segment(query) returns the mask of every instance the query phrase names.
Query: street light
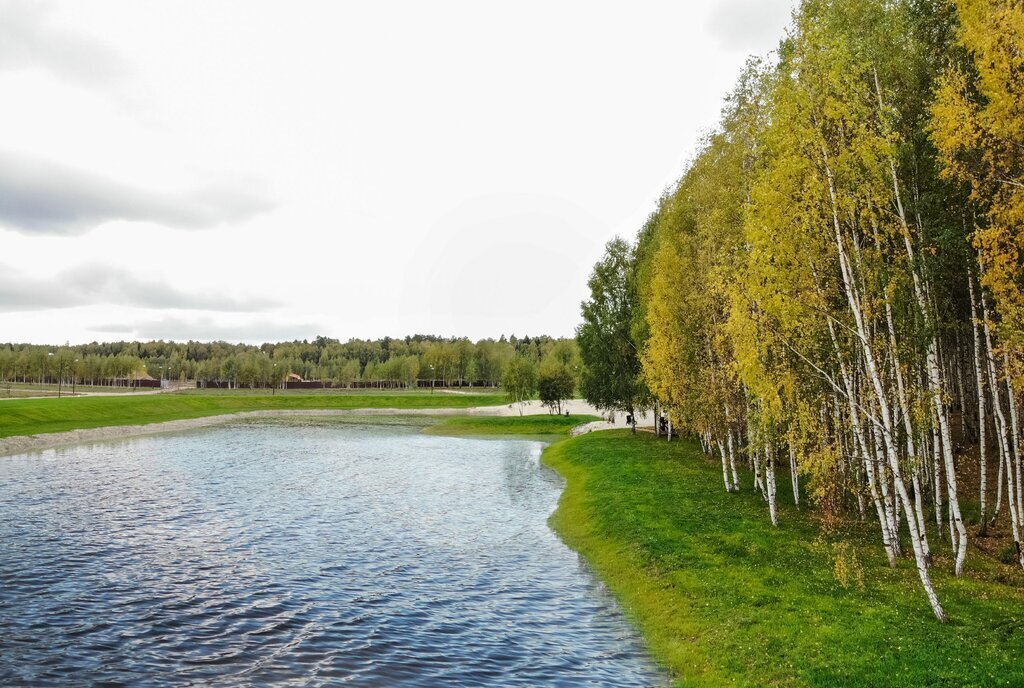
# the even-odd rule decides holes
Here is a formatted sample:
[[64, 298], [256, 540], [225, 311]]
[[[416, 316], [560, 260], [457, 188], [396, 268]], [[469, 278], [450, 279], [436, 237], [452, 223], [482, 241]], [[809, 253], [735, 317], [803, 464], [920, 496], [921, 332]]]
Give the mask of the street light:
[[434, 365], [430, 364], [429, 368], [431, 372], [431, 392], [433, 395], [434, 391], [435, 381], [434, 369]]
[[279, 385], [279, 380], [276, 373], [277, 363], [273, 363], [273, 367], [275, 370], [273, 375], [272, 396], [276, 394], [276, 390], [278, 383]]
[[75, 389], [76, 391], [77, 373], [77, 364], [80, 360], [76, 358], [74, 361], [73, 374], [72, 383], [73, 381], [73, 396], [76, 394]]

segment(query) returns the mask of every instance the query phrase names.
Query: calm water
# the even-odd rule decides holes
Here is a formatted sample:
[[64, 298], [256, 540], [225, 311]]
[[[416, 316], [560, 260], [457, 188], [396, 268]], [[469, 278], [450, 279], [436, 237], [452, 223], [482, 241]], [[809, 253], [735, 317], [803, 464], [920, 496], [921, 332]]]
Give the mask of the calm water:
[[584, 563], [545, 525], [563, 487], [559, 476], [538, 465], [539, 442], [433, 438], [408, 429], [318, 424], [250, 424], [0, 458], [0, 685], [37, 685], [94, 682], [217, 685], [258, 684], [395, 686], [564, 685], [637, 686], [664, 685], [665, 679], [646, 657], [634, 631]]

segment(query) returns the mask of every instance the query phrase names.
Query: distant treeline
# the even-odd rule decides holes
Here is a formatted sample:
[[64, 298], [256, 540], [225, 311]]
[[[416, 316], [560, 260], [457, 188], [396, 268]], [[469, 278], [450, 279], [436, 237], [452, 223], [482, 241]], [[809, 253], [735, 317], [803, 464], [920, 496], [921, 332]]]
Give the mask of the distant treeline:
[[251, 388], [281, 386], [291, 373], [305, 380], [321, 380], [336, 386], [417, 386], [422, 381], [432, 381], [438, 385], [475, 385], [498, 386], [509, 360], [519, 357], [537, 364], [556, 353], [563, 361], [576, 358], [575, 341], [542, 336], [504, 337], [473, 342], [467, 338], [446, 338], [429, 335], [416, 335], [400, 339], [352, 340], [345, 342], [321, 336], [311, 340], [253, 345], [192, 341], [180, 343], [164, 341], [95, 343], [72, 346], [51, 346], [27, 344], [0, 344], [0, 381], [69, 383], [110, 385], [145, 377], [180, 381], [217, 382], [225, 386]]

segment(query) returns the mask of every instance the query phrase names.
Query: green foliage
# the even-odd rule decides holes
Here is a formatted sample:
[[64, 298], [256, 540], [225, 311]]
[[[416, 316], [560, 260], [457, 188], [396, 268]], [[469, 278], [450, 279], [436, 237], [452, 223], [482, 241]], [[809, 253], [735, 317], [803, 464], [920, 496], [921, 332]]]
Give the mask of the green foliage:
[[537, 387], [540, 400], [543, 404], [559, 414], [562, 412], [562, 402], [572, 398], [576, 387], [576, 376], [568, 364], [553, 358], [545, 361], [539, 366]]
[[520, 406], [520, 414], [522, 414], [522, 404], [534, 396], [537, 390], [537, 365], [530, 359], [524, 356], [516, 356], [506, 364], [502, 379], [502, 384], [507, 400]]
[[[900, 527], [909, 530], [920, 579], [937, 619], [947, 619], [930, 581], [931, 518], [908, 519], [915, 498], [952, 522], [961, 546], [954, 568], [962, 574], [969, 537], [958, 502], [991, 489], [973, 481], [965, 490], [958, 478], [980, 427], [995, 427], [1007, 446], [1017, 442], [1020, 389], [989, 390], [997, 407], [1011, 410], [1008, 424], [996, 417], [971, 386], [1000, 386], [1024, 369], [1024, 230], [1024, 118], [1019, 107], [1024, 93], [1024, 11], [1019, 4], [985, 0], [927, 2], [916, 0], [803, 0], [772, 65], [752, 59], [726, 102], [718, 128], [704, 139], [696, 157], [639, 232], [635, 248], [615, 243], [595, 268], [578, 338], [586, 367], [584, 395], [607, 409], [635, 382], [622, 341], [640, 351], [644, 381], [679, 429], [720, 450], [726, 490], [732, 489], [726, 457], [756, 464], [758, 457], [791, 456], [816, 511], [834, 526], [854, 512], [877, 519], [880, 536], [894, 561], [900, 553]], [[997, 304], [999, 343], [987, 382], [972, 377], [976, 318], [972, 287], [978, 278], [972, 241], [981, 255], [982, 300]], [[848, 583], [858, 581], [857, 554], [839, 547], [830, 566]], [[769, 505], [775, 504], [774, 462], [766, 458], [764, 488]], [[1019, 543], [1021, 528], [1012, 512], [1010, 537]], [[931, 447], [942, 456], [932, 466]]]
[[278, 385], [292, 372], [304, 379], [328, 381], [339, 387], [369, 387], [392, 388], [417, 386], [418, 381], [432, 380], [439, 386], [455, 385], [498, 386], [506, 363], [516, 354], [538, 361], [552, 355], [573, 357], [576, 343], [544, 336], [484, 339], [474, 343], [467, 339], [417, 335], [403, 339], [357, 340], [342, 342], [327, 337], [257, 346], [219, 342], [120, 342], [61, 347], [20, 344], [0, 344], [0, 381], [33, 382], [39, 383], [76, 380], [78, 384], [113, 384], [144, 377], [220, 382], [234, 388], [267, 388]]
[[577, 340], [584, 367], [581, 380], [581, 391], [586, 400], [599, 409], [632, 411], [644, 408], [647, 403], [648, 392], [641, 376], [639, 353], [633, 338], [634, 309], [636, 304], [635, 282], [632, 275], [634, 255], [628, 243], [617, 238], [607, 243], [605, 255], [595, 266], [589, 281], [590, 299], [582, 304], [583, 323], [577, 328]]

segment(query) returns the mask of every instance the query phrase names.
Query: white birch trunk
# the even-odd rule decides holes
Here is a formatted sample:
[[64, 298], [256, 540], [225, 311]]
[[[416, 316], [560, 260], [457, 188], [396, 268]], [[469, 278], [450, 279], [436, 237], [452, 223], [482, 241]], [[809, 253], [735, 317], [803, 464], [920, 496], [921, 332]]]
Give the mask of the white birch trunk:
[[777, 493], [775, 470], [775, 450], [772, 446], [765, 449], [766, 463], [766, 477], [767, 497], [771, 522], [773, 526], [778, 526]]
[[[1005, 475], [1006, 496], [1011, 522], [1011, 532], [1019, 562], [1024, 568], [1024, 555], [1021, 550], [1020, 535], [1020, 513], [1018, 509], [1012, 463], [1012, 454], [1009, 447], [1007, 423], [999, 396], [999, 388], [992, 349], [988, 310], [983, 291], [981, 297], [983, 316], [983, 327], [985, 336], [987, 360], [989, 372], [989, 382], [993, 397], [993, 408], [996, 424], [996, 431], [999, 442], [1001, 459], [1000, 466], [1000, 476]], [[1001, 499], [999, 494], [997, 498], [997, 513]]]
[[[938, 364], [938, 346], [934, 329], [929, 327], [930, 333], [926, 356], [926, 365], [933, 404], [936, 408], [944, 458], [951, 518], [955, 521], [958, 540], [956, 547], [955, 574], [961, 576], [966, 555], [967, 535], [960, 511], [950, 430], [943, 397], [943, 388], [941, 374]], [[890, 171], [897, 211], [903, 233], [904, 245], [909, 261], [915, 295], [920, 312], [927, 326], [933, 322], [923, 286], [916, 267], [911, 235], [902, 200], [895, 159], [889, 156]], [[876, 70], [874, 76], [879, 108], [879, 118], [885, 126], [882, 92]], [[879, 404], [885, 403], [879, 398]]]
[[716, 440], [720, 455], [721, 455], [723, 478], [725, 488], [727, 492], [732, 492], [732, 489], [727, 468], [727, 460], [725, 447], [722, 441], [720, 439]]
[[751, 449], [750, 452], [751, 462], [754, 474], [754, 479], [755, 489], [763, 498], [767, 499], [766, 487], [762, 478], [761, 468], [760, 453], [760, 449]]
[[733, 491], [740, 491], [740, 485], [736, 466], [734, 444], [732, 431], [730, 429], [729, 436], [729, 457], [732, 476]]
[[1015, 476], [1015, 488], [1017, 499], [1017, 508], [1018, 516], [1024, 519], [1024, 499], [1022, 495], [1021, 482], [1022, 476], [1020, 450], [1020, 436], [1018, 426], [1018, 416], [1016, 406], [1016, 399], [1010, 373], [1009, 357], [1004, 350], [1004, 373], [1006, 381], [1011, 430], [1011, 447], [1013, 459]]
[[[791, 445], [789, 449], [791, 479], [794, 503], [798, 510], [800, 506], [799, 477], [796, 455]], [[863, 515], [863, 505], [860, 509]]]
[[921, 482], [919, 476], [920, 468], [915, 465], [912, 469], [911, 474], [912, 484], [914, 491], [914, 517], [917, 519], [921, 542], [921, 547], [930, 567], [932, 560], [930, 549], [926, 535], [926, 522], [924, 512]]
[[886, 321], [889, 334], [894, 375], [897, 382], [897, 398], [903, 420], [907, 455], [912, 467], [912, 482], [914, 491], [915, 515], [918, 520], [919, 535], [922, 549], [930, 566], [932, 560], [927, 537], [926, 523], [924, 513], [921, 483], [919, 477], [919, 462], [914, 441], [914, 436], [909, 403], [906, 392], [893, 320], [891, 304], [886, 297], [885, 305]]
[[968, 282], [971, 307], [971, 325], [974, 347], [974, 357], [975, 379], [977, 390], [979, 470], [979, 498], [980, 502], [979, 513], [980, 532], [984, 534], [987, 529], [987, 511], [986, 507], [987, 489], [986, 432], [987, 427], [986, 416], [986, 400], [982, 367], [981, 339], [977, 317], [977, 301], [970, 267], [968, 267]]
[[933, 478], [933, 497], [938, 537], [943, 540], [943, 517], [942, 478], [940, 467], [941, 462], [940, 458], [941, 452], [937, 433], [933, 428], [932, 432], [933, 458], [934, 473]]
[[[870, 344], [855, 284], [851, 274], [842, 238], [834, 180], [827, 153], [824, 148], [824, 167], [828, 183], [838, 256], [847, 299], [853, 313], [869, 379], [874, 387], [880, 412], [879, 422], [884, 430], [887, 458], [893, 475], [894, 485], [906, 513], [911, 513], [911, 503], [901, 476], [898, 457], [892, 437], [892, 425], [889, 405]], [[908, 516], [907, 521], [920, 580], [936, 618], [942, 622], [948, 621], [948, 617], [939, 601], [928, 571], [928, 564], [921, 549], [915, 518]]]
[[896, 566], [896, 553], [892, 543], [892, 534], [888, 512], [880, 497], [873, 459], [862, 429], [855, 388], [850, 374], [839, 346], [832, 321], [828, 319], [827, 323], [838, 363], [848, 405], [855, 446], [860, 452], [861, 462], [865, 469], [870, 494], [878, 517], [884, 550], [891, 568]]

